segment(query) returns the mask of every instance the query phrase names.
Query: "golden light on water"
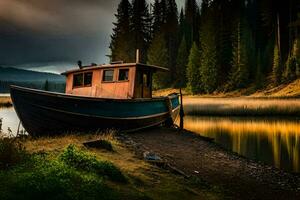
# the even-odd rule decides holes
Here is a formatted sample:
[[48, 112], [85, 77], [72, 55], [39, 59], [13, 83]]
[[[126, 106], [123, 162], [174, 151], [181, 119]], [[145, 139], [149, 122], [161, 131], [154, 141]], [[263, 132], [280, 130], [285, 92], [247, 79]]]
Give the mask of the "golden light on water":
[[260, 115], [267, 116], [283, 115], [294, 116], [299, 116], [300, 112], [300, 103], [299, 99], [267, 99], [249, 98], [243, 97], [245, 98], [199, 98], [186, 97], [184, 100], [185, 113], [189, 114], [208, 115], [226, 115], [230, 116], [235, 115], [251, 115], [256, 116]]
[[299, 154], [300, 148], [300, 124], [298, 120], [282, 120], [258, 118], [253, 119], [249, 118], [202, 117], [190, 116], [186, 116], [184, 125], [186, 129], [196, 132], [204, 136], [215, 138], [217, 143], [226, 143], [227, 147], [241, 155], [249, 156], [253, 158], [258, 157], [264, 161], [265, 158], [267, 163], [271, 156], [274, 165], [279, 168], [283, 168], [288, 163], [292, 165], [288, 167], [293, 171], [300, 172]]

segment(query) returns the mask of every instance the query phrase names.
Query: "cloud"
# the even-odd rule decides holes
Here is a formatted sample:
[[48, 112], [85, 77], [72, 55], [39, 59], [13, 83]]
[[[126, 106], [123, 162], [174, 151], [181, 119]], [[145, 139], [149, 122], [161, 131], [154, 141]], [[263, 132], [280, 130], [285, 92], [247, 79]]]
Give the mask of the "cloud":
[[[108, 62], [105, 55], [109, 53], [109, 47], [110, 37], [115, 19], [115, 15], [120, 0], [0, 0], [0, 64], [20, 64], [36, 62], [63, 61], [67, 61], [76, 62], [78, 58], [86, 62]], [[185, 0], [176, 0], [179, 9], [183, 5]], [[148, 2], [154, 2], [154, 0], [148, 0]]]
[[112, 18], [118, 4], [118, 0], [109, 1], [99, 0], [24, 0], [0, 0], [0, 22], [9, 24], [17, 30], [39, 32], [50, 35], [87, 34], [94, 34], [105, 31], [106, 32], [112, 28]]

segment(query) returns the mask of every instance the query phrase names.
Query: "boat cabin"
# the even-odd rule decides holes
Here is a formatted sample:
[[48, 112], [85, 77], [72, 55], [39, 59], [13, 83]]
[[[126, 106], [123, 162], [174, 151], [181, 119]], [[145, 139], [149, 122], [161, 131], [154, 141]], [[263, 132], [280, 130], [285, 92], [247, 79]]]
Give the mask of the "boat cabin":
[[87, 66], [83, 67], [79, 65], [79, 69], [72, 70], [62, 73], [62, 74], [66, 76], [66, 94], [95, 97], [103, 98], [122, 99], [145, 98], [152, 98], [152, 80], [153, 74], [157, 71], [169, 71], [166, 68], [138, 63], [128, 63], [116, 62], [111, 64], [95, 65]]

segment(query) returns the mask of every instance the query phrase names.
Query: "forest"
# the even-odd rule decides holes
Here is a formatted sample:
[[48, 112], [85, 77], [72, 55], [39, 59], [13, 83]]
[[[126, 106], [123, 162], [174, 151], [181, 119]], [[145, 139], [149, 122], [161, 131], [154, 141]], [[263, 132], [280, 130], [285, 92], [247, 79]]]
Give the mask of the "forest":
[[121, 0], [118, 6], [110, 46], [111, 53], [110, 57], [111, 61], [135, 62], [135, 49], [140, 49], [142, 62], [154, 65], [158, 65], [170, 69], [169, 73], [155, 73], [153, 85], [154, 89], [171, 87], [178, 88], [187, 88], [192, 94], [209, 93], [217, 91], [230, 91], [250, 87], [260, 89], [270, 85], [275, 86], [293, 81], [300, 76], [300, 37], [298, 33], [300, 28], [300, 0], [202, 0], [200, 5], [194, 0], [186, 0], [183, 8], [178, 8], [175, 0], [156, 0], [150, 4], [145, 0]]

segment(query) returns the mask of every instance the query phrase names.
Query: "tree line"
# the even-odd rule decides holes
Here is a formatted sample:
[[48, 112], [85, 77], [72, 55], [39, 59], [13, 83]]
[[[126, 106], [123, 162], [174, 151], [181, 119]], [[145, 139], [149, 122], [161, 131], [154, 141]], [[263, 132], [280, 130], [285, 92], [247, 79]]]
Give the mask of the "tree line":
[[155, 88], [178, 87], [186, 87], [193, 93], [210, 93], [216, 91], [229, 91], [252, 86], [258, 89], [268, 84], [277, 85], [294, 80], [300, 75], [300, 2], [295, 0], [203, 0], [200, 6], [196, 0], [186, 0], [184, 8], [178, 9], [175, 0], [155, 0], [152, 4], [148, 4], [146, 0], [121, 0], [119, 4], [110, 45], [112, 61], [122, 60], [126, 62], [135, 62], [135, 49], [140, 49], [142, 62], [169, 68], [170, 73], [164, 73], [160, 72], [155, 75], [153, 84]]
[[0, 93], [9, 93], [10, 91], [10, 87], [11, 85], [15, 85], [19, 86], [26, 87], [48, 91], [64, 93], [65, 91], [66, 84], [61, 82], [51, 81], [46, 80], [44, 81], [3, 81], [0, 80]]

